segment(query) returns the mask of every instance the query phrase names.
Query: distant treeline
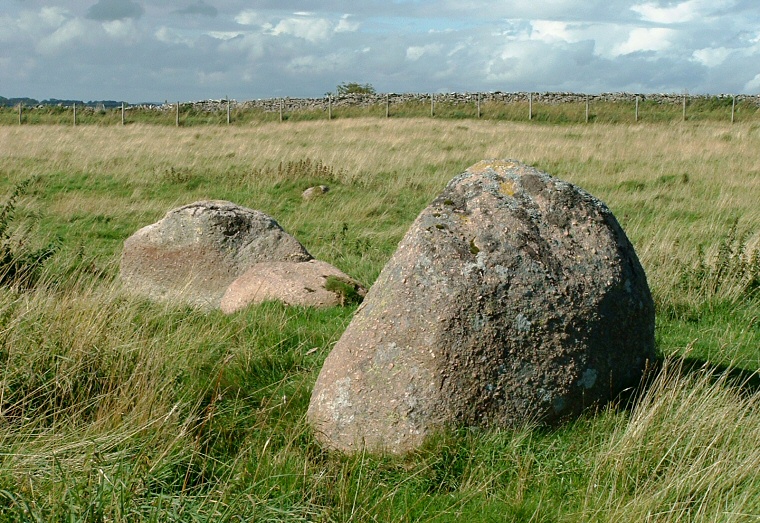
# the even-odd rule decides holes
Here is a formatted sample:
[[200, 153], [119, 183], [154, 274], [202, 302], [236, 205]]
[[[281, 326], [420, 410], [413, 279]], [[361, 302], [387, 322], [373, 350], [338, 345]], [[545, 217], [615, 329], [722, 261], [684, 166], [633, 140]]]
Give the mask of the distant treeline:
[[[111, 109], [120, 108], [122, 104], [129, 105], [127, 102], [108, 100], [99, 100], [89, 101], [62, 99], [57, 99], [53, 98], [40, 101], [35, 99], [26, 97], [14, 98], [7, 98], [0, 96], [0, 106], [9, 107], [14, 107], [20, 104], [24, 106], [59, 106], [70, 107], [74, 105], [87, 107]], [[145, 103], [140, 105], [154, 105], [156, 104]]]

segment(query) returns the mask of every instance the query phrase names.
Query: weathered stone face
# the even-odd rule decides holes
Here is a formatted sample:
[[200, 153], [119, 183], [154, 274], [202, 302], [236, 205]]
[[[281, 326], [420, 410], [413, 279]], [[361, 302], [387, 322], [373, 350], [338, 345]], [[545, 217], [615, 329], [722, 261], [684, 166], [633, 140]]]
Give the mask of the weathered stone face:
[[348, 452], [363, 448], [401, 453], [416, 447], [433, 431], [448, 426], [513, 426], [532, 421], [554, 422], [611, 399], [625, 389], [638, 385], [647, 360], [654, 360], [654, 309], [645, 274], [627, 237], [607, 207], [588, 193], [528, 166], [510, 161], [487, 161], [476, 164], [452, 180], [440, 196], [420, 214], [370, 290], [357, 314], [327, 359], [314, 388], [308, 415], [317, 435], [326, 446]]
[[284, 261], [293, 262], [311, 260], [311, 256], [297, 240], [285, 232], [274, 219], [259, 211], [248, 209], [226, 201], [200, 201], [169, 211], [162, 220], [139, 230], [125, 241], [121, 264], [121, 278], [129, 291], [156, 299], [177, 301], [203, 307], [217, 307], [229, 284], [253, 265], [260, 262]]

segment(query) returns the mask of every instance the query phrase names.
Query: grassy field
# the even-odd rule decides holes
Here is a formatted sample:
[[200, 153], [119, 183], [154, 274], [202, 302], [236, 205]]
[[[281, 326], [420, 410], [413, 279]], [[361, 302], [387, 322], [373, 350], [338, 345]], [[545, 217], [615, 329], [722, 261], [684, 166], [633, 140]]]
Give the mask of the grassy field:
[[[760, 520], [760, 244], [760, 124], [705, 121], [555, 125], [484, 120], [351, 118], [334, 120], [181, 127], [154, 125], [0, 126], [0, 195], [7, 195], [24, 180], [34, 179], [4, 222], [10, 224], [8, 250], [28, 253], [51, 243], [59, 247], [32, 288], [0, 287], [0, 521], [500, 521], [593, 522], [696, 521], [752, 522]], [[304, 418], [312, 387], [324, 359], [349, 322], [355, 308], [305, 309], [267, 303], [230, 316], [152, 303], [127, 296], [118, 288], [118, 262], [124, 239], [174, 207], [200, 199], [226, 199], [271, 214], [315, 255], [370, 286], [413, 220], [453, 176], [483, 158], [516, 158], [583, 187], [609, 204], [632, 241], [645, 268], [657, 307], [657, 342], [666, 364], [645, 396], [631, 410], [611, 407], [556, 429], [487, 430], [467, 428], [433, 437], [422, 449], [404, 457], [331, 455], [317, 445]], [[300, 193], [315, 183], [331, 186], [326, 197], [304, 203]]]

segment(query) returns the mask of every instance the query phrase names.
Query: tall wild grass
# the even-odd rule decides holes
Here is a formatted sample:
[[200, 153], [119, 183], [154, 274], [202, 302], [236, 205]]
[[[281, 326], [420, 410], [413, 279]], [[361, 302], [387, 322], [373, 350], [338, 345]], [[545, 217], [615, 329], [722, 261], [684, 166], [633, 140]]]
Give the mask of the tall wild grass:
[[[24, 194], [15, 197], [6, 235], [34, 247], [55, 239], [60, 248], [46, 258], [33, 285], [0, 285], [0, 521], [462, 521], [756, 521], [760, 510], [760, 468], [757, 370], [760, 366], [760, 304], [757, 261], [760, 238], [760, 126], [709, 122], [572, 125], [538, 125], [492, 121], [359, 118], [192, 128], [139, 125], [120, 127], [0, 126], [0, 204], [26, 179]], [[657, 340], [665, 361], [644, 395], [553, 429], [529, 426], [507, 431], [463, 427], [431, 438], [423, 448], [405, 457], [329, 454], [317, 445], [304, 418], [312, 385], [326, 355], [349, 323], [355, 306], [316, 310], [266, 303], [229, 316], [136, 299], [119, 287], [118, 266], [123, 239], [175, 206], [206, 198], [227, 199], [271, 214], [313, 253], [370, 286], [417, 214], [455, 174], [483, 158], [517, 158], [581, 186], [607, 202], [630, 237], [647, 272], [658, 309]], [[303, 202], [300, 192], [316, 183], [331, 186], [325, 197]]]

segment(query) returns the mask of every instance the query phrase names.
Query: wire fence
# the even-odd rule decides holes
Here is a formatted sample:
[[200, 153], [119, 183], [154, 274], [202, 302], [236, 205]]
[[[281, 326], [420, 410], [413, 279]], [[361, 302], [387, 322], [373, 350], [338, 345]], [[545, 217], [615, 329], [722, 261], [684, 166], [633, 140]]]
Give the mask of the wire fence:
[[123, 101], [119, 106], [107, 108], [101, 104], [18, 105], [0, 109], [0, 124], [81, 124], [126, 125], [130, 123], [151, 123], [180, 126], [211, 124], [241, 124], [258, 121], [289, 121], [366, 117], [396, 118], [417, 117], [460, 119], [481, 119], [559, 123], [611, 123], [704, 120], [731, 121], [760, 121], [760, 95], [703, 95], [607, 93], [594, 95], [571, 93], [498, 93], [352, 94], [314, 98], [274, 98], [239, 102], [228, 98], [204, 101], [130, 105]]

